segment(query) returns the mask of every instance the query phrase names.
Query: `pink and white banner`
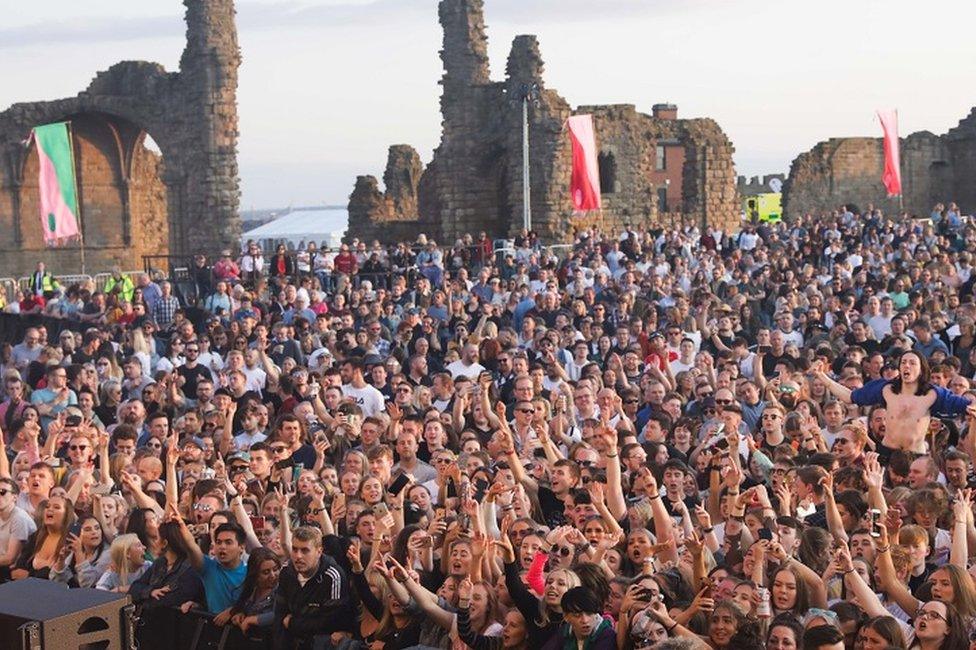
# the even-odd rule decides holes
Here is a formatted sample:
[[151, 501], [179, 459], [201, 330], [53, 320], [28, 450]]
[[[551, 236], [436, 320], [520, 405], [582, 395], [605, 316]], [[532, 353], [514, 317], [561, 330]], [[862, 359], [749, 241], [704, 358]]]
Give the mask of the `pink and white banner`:
[[571, 196], [575, 210], [580, 211], [601, 210], [601, 199], [599, 171], [592, 115], [579, 115], [568, 118], [567, 123], [572, 144], [572, 159], [573, 165], [571, 179]]
[[885, 160], [882, 181], [887, 191], [888, 196], [901, 196], [902, 190], [900, 167], [900, 145], [898, 133], [898, 118], [896, 110], [878, 110], [877, 114], [882, 126], [884, 137], [884, 150]]

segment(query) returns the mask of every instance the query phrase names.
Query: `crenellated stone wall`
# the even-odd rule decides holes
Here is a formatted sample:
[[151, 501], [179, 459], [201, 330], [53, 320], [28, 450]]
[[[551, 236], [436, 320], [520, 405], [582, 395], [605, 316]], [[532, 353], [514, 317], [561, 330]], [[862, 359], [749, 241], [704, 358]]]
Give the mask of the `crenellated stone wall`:
[[[0, 276], [19, 275], [33, 268], [36, 261], [45, 260], [57, 274], [80, 271], [80, 248], [76, 242], [57, 249], [46, 249], [40, 236], [36, 150], [21, 145], [34, 126], [68, 120], [72, 126], [87, 263], [90, 269], [103, 269], [117, 262], [129, 269], [142, 267], [142, 255], [174, 253], [213, 252], [225, 247], [236, 247], [240, 232], [237, 152], [238, 124], [236, 100], [237, 72], [240, 62], [233, 0], [186, 0], [187, 41], [178, 72], [168, 72], [158, 63], [123, 61], [96, 75], [86, 90], [73, 97], [50, 101], [16, 104], [0, 114], [0, 227]], [[144, 146], [147, 133], [157, 143], [162, 156]]]
[[[628, 223], [651, 225], [660, 224], [706, 223], [734, 231], [740, 221], [731, 143], [716, 123], [709, 119], [678, 120], [675, 105], [655, 105], [653, 116], [638, 112], [634, 105], [582, 106], [574, 110], [566, 100], [545, 85], [543, 57], [536, 36], [518, 35], [511, 45], [504, 82], [491, 82], [482, 0], [440, 0], [439, 15], [443, 30], [441, 111], [443, 118], [441, 140], [417, 185], [419, 215], [413, 217], [396, 209], [390, 214], [391, 200], [403, 191], [398, 187], [381, 192], [374, 177], [359, 177], [349, 203], [350, 223], [347, 238], [392, 240], [401, 233], [381, 226], [412, 219], [415, 233], [451, 240], [484, 230], [494, 237], [511, 236], [523, 228], [522, 97], [527, 89], [532, 91], [528, 107], [532, 228], [546, 241], [570, 240], [576, 227], [598, 222], [613, 228]], [[575, 216], [570, 199], [571, 147], [564, 125], [568, 116], [593, 113], [603, 181], [603, 211]]]

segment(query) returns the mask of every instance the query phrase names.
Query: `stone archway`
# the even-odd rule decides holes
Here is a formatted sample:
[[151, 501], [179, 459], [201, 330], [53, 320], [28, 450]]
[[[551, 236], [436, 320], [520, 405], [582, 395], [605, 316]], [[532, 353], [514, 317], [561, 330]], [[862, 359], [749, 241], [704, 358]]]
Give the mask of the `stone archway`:
[[[21, 144], [35, 126], [69, 119], [73, 125], [87, 263], [90, 271], [104, 271], [114, 263], [140, 269], [142, 254], [189, 256], [197, 252], [212, 255], [224, 248], [236, 248], [240, 230], [236, 100], [237, 72], [241, 58], [237, 43], [233, 0], [182, 0], [186, 6], [187, 40], [178, 72], [168, 72], [159, 64], [134, 61], [121, 62], [98, 74], [85, 91], [74, 97], [51, 101], [17, 104], [0, 113], [0, 260], [0, 277], [24, 274], [42, 259], [57, 273], [77, 273], [80, 269], [78, 246], [47, 250], [38, 231], [36, 153]], [[159, 144], [162, 160], [142, 145], [147, 133]]]
[[[168, 253], [170, 245], [166, 187], [162, 179], [165, 163], [162, 156], [144, 147], [147, 131], [126, 119], [104, 113], [89, 112], [66, 115], [63, 120], [69, 122], [72, 132], [84, 245], [89, 267], [104, 270], [106, 264], [117, 263], [128, 269], [141, 268], [143, 255]], [[31, 148], [24, 159], [19, 191], [20, 223], [5, 223], [27, 251], [43, 249], [44, 243], [35, 222], [38, 209], [37, 151]], [[63, 248], [48, 253], [55, 256], [53, 268], [69, 268], [75, 260], [80, 268], [81, 246], [71, 242]]]

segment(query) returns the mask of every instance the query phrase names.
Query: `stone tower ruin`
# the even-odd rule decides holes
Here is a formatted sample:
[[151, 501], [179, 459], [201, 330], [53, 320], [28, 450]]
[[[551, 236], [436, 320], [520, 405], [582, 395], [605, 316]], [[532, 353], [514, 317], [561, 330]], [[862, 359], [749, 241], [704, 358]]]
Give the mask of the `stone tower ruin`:
[[[522, 182], [521, 93], [527, 86], [538, 90], [529, 110], [531, 203], [533, 227], [546, 241], [564, 241], [572, 237], [574, 227], [595, 221], [610, 229], [627, 223], [651, 225], [707, 224], [735, 230], [739, 220], [732, 145], [713, 119], [677, 119], [677, 106], [656, 104], [650, 116], [639, 112], [634, 105], [571, 106], [554, 90], [546, 87], [540, 46], [535, 36], [523, 35], [514, 38], [507, 62], [504, 81], [491, 81], [482, 0], [439, 0], [439, 19], [443, 30], [441, 96], [442, 136], [429, 165], [424, 169], [416, 152], [408, 144], [391, 147], [382, 192], [375, 176], [358, 176], [349, 204], [349, 238], [388, 241], [415, 238], [420, 231], [447, 240], [483, 230], [493, 237], [511, 236], [522, 228]], [[582, 113], [592, 113], [599, 153], [603, 214], [590, 213], [581, 219], [573, 214], [569, 193], [571, 146], [564, 127], [567, 117]], [[390, 183], [390, 179], [416, 178], [415, 184]]]
[[[159, 64], [125, 60], [98, 74], [86, 89], [73, 98], [16, 104], [0, 114], [0, 253], [4, 260], [0, 275], [13, 276], [31, 269], [37, 261], [45, 260], [55, 273], [75, 272], [81, 267], [78, 244], [50, 250], [43, 245], [38, 214], [37, 151], [22, 144], [33, 126], [67, 120], [72, 128], [82, 224], [88, 267], [101, 270], [117, 262], [127, 269], [142, 268], [142, 255], [209, 253], [236, 246], [240, 230], [237, 152], [238, 124], [236, 97], [238, 69], [241, 61], [237, 38], [234, 0], [184, 0], [187, 37], [178, 72], [168, 72]], [[147, 133], [158, 146], [161, 156], [144, 146]]]

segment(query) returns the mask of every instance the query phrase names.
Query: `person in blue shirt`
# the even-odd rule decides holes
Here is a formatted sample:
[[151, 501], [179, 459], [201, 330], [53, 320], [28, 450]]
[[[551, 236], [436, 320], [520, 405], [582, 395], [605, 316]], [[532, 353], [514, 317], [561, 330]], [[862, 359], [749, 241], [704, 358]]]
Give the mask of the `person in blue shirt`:
[[891, 380], [882, 378], [870, 381], [859, 388], [853, 390], [835, 381], [826, 374], [822, 362], [813, 368], [815, 376], [825, 383], [831, 393], [844, 402], [863, 406], [884, 405], [886, 410], [884, 436], [877, 449], [883, 463], [889, 458], [894, 450], [902, 450], [917, 454], [928, 454], [926, 436], [932, 417], [956, 417], [969, 411], [976, 413], [976, 406], [972, 405], [968, 397], [954, 395], [947, 389], [930, 383], [930, 368], [924, 355], [914, 349], [901, 354], [898, 363], [898, 376]]
[[35, 390], [31, 396], [31, 402], [41, 416], [41, 423], [45, 431], [50, 423], [63, 411], [70, 406], [77, 405], [77, 395], [68, 385], [66, 368], [54, 365], [48, 367], [46, 372], [47, 382], [47, 388]]
[[181, 533], [187, 549], [187, 556], [192, 566], [201, 576], [205, 592], [207, 611], [215, 616], [215, 622], [219, 625], [225, 624], [232, 617], [232, 608], [239, 598], [241, 587], [246, 576], [247, 568], [243, 558], [245, 548], [246, 534], [239, 524], [230, 522], [219, 525], [214, 534], [212, 549], [213, 557], [204, 555], [186, 524], [176, 512], [175, 507], [170, 506], [171, 518], [179, 522]]

